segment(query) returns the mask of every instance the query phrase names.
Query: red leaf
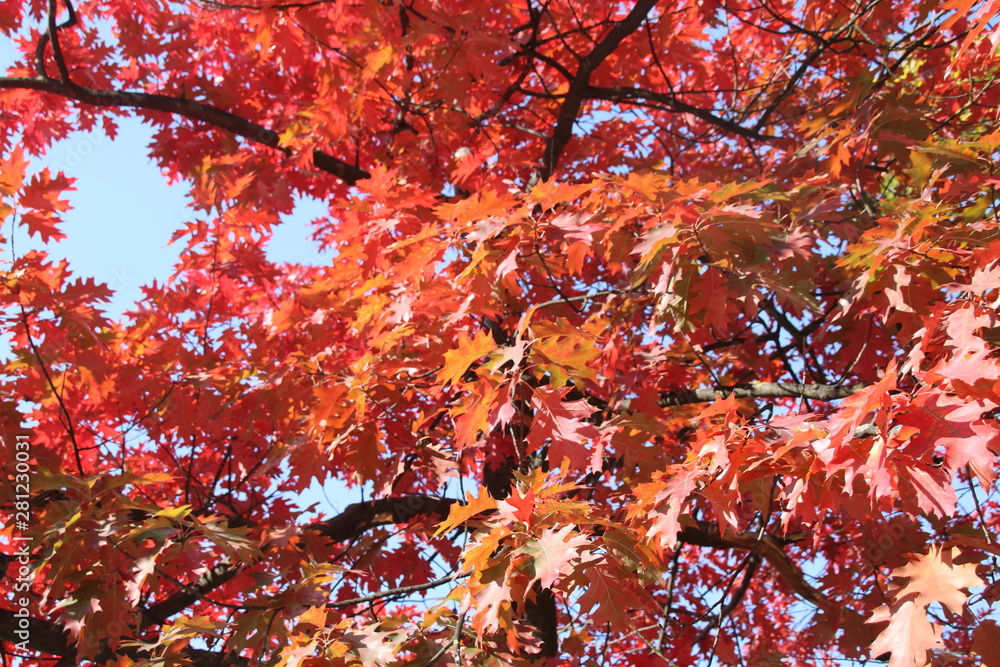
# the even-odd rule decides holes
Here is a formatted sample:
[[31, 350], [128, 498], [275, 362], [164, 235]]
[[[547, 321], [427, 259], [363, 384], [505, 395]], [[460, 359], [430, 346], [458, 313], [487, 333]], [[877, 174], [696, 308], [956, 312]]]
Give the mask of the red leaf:
[[560, 400], [571, 390], [542, 387], [534, 390], [531, 404], [534, 411], [534, 416], [527, 440], [531, 451], [537, 451], [549, 441], [548, 455], [550, 467], [568, 466], [569, 469], [582, 469], [587, 470], [591, 468], [590, 453], [586, 442], [599, 437], [599, 431], [594, 425], [583, 421], [597, 411], [586, 400], [564, 401]]

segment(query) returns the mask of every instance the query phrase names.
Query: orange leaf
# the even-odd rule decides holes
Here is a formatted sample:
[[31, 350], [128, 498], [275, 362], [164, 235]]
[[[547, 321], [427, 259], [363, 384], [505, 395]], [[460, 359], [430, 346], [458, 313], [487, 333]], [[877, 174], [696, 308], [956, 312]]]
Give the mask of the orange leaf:
[[497, 502], [491, 497], [486, 489], [481, 488], [479, 497], [474, 497], [471, 492], [466, 493], [466, 503], [455, 503], [451, 505], [449, 515], [440, 525], [434, 536], [443, 534], [463, 524], [476, 515], [497, 509]]
[[437, 374], [438, 381], [445, 384], [453, 384], [463, 377], [471, 365], [498, 347], [491, 334], [487, 330], [480, 331], [471, 339], [463, 335], [459, 338], [459, 347], [444, 354], [445, 362], [443, 367]]

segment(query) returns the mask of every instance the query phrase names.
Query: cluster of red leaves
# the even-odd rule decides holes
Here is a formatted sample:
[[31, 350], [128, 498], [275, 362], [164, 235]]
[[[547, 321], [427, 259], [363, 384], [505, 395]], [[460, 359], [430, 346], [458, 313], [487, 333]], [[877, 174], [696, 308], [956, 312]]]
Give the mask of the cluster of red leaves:
[[[29, 512], [29, 527], [4, 519], [4, 550], [30, 543], [28, 585], [19, 583], [16, 557], [0, 585], [15, 601], [0, 608], [2, 653], [36, 664], [351, 665], [453, 664], [790, 665], [881, 657], [895, 666], [996, 664], [1000, 516], [995, 485], [1000, 447], [1000, 266], [997, 2], [891, 0], [864, 3], [508, 1], [419, 0], [285, 3], [35, 2], [0, 6], [0, 27], [24, 55], [0, 82], [0, 244], [18, 232], [56, 241], [72, 178], [44, 170], [29, 177], [29, 160], [75, 129], [115, 132], [117, 117], [134, 112], [158, 130], [150, 152], [169, 180], [187, 182], [199, 218], [176, 232], [182, 258], [170, 280], [149, 285], [133, 310], [116, 320], [101, 309], [111, 292], [37, 250], [4, 258], [0, 297], [7, 354], [0, 365], [4, 513]], [[329, 215], [314, 222], [315, 242], [335, 253], [328, 263], [275, 264], [266, 243], [298, 194], [329, 200]], [[361, 488], [365, 498], [331, 517], [313, 518], [298, 498], [311, 484]], [[30, 499], [19, 497], [14, 434], [31, 442]], [[30, 637], [18, 635], [20, 608], [32, 611]]]

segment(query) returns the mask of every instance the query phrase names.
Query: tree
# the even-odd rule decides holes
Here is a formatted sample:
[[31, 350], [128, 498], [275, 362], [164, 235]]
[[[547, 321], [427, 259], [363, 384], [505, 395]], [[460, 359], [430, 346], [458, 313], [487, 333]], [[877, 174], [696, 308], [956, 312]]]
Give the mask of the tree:
[[[996, 620], [1000, 517], [995, 486], [1000, 440], [1000, 269], [997, 2], [888, 0], [814, 2], [525, 0], [85, 1], [34, 0], [0, 6], [0, 26], [23, 57], [0, 81], [0, 207], [5, 245], [16, 225], [47, 242], [58, 239], [71, 178], [29, 165], [55, 141], [79, 129], [115, 134], [118, 118], [134, 115], [158, 129], [150, 152], [168, 180], [186, 182], [197, 217], [173, 236], [184, 252], [170, 281], [148, 285], [133, 311], [113, 319], [101, 309], [111, 291], [37, 251], [3, 254], [3, 327], [12, 351], [2, 363], [4, 604], [0, 611], [4, 664], [48, 665], [843, 664], [878, 658], [893, 666], [1000, 664]], [[329, 215], [313, 222], [315, 243], [335, 253], [330, 263], [274, 264], [264, 253], [270, 234], [299, 194], [329, 202]], [[312, 483], [332, 480], [361, 494], [342, 513], [311, 519], [299, 496]]]

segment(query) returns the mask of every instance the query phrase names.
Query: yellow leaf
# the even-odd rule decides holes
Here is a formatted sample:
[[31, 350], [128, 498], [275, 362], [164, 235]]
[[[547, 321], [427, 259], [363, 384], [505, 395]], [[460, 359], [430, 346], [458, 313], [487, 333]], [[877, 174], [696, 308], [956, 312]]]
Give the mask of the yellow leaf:
[[191, 511], [191, 507], [187, 505], [184, 506], [164, 508], [154, 515], [158, 517], [163, 517], [172, 520], [178, 520], [187, 516]]

